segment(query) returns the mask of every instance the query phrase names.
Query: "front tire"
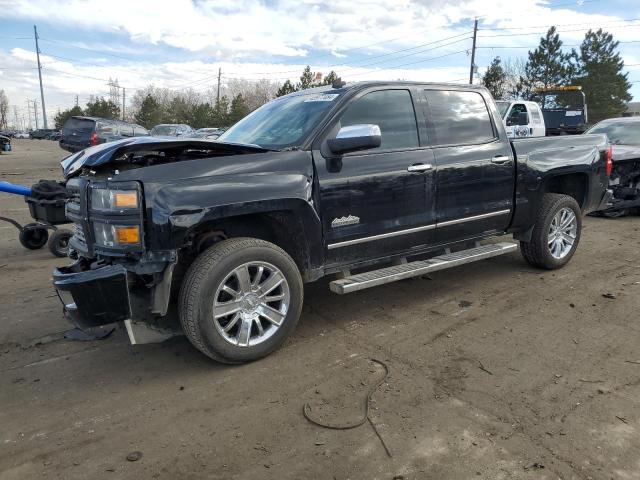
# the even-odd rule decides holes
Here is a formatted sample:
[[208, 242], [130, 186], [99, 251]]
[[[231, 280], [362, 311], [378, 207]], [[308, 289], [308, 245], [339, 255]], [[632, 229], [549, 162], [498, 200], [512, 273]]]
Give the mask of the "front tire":
[[567, 264], [574, 254], [579, 243], [582, 225], [582, 215], [579, 205], [573, 197], [567, 195], [547, 193], [543, 197], [535, 222], [530, 242], [520, 242], [520, 251], [527, 262], [536, 267], [551, 270], [560, 268]]
[[241, 363], [256, 360], [269, 354], [279, 347], [294, 329], [299, 319], [303, 301], [303, 285], [299, 270], [289, 255], [274, 244], [253, 238], [236, 238], [219, 242], [202, 253], [192, 264], [186, 274], [180, 291], [179, 302], [179, 315], [184, 332], [193, 345], [210, 358], [225, 363]]

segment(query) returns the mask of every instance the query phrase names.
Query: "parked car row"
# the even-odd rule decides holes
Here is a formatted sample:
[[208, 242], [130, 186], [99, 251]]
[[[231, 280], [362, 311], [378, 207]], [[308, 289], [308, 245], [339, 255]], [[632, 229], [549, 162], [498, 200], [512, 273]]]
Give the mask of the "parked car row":
[[116, 120], [85, 116], [72, 116], [63, 127], [60, 142], [61, 148], [71, 152], [76, 152], [92, 146], [126, 138], [144, 136], [165, 137], [198, 138], [208, 140], [215, 140], [225, 130], [217, 128], [204, 128], [196, 130], [186, 124], [160, 124], [149, 130], [139, 125]]

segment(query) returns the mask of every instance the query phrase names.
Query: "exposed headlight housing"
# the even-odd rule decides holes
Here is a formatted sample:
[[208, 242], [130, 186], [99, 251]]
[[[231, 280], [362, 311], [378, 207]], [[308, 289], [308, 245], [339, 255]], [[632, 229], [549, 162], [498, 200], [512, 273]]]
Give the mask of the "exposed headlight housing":
[[139, 225], [125, 225], [109, 224], [101, 222], [94, 222], [94, 230], [95, 240], [98, 245], [106, 247], [130, 246], [141, 245], [141, 233]]
[[128, 211], [139, 209], [140, 205], [140, 197], [137, 189], [122, 189], [100, 188], [93, 187], [91, 190], [91, 208], [96, 211], [113, 212], [120, 212], [124, 213]]

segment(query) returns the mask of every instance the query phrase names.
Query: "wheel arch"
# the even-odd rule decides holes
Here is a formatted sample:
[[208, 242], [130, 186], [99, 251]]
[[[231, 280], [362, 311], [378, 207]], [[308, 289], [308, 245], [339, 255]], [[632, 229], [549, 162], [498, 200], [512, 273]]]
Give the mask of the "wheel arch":
[[309, 281], [315, 279], [323, 262], [322, 235], [320, 219], [310, 204], [301, 200], [293, 199], [287, 202], [280, 200], [273, 202], [268, 201], [245, 205], [243, 209], [236, 209], [230, 216], [228, 209], [222, 207], [208, 211], [200, 220], [189, 227], [184, 233], [178, 247], [193, 258], [219, 241], [230, 238], [249, 237], [268, 241], [282, 248], [294, 261], [298, 267], [304, 280]]
[[575, 199], [582, 210], [586, 205], [589, 192], [589, 177], [587, 173], [581, 172], [574, 173], [562, 173], [551, 175], [545, 179], [542, 189], [542, 194], [549, 193], [553, 193], [569, 195]]

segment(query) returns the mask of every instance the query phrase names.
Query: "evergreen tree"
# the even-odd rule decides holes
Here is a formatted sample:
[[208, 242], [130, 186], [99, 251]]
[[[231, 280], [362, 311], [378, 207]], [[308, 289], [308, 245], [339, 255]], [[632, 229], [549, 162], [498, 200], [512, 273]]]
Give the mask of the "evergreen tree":
[[157, 100], [151, 94], [147, 94], [141, 104], [139, 111], [135, 114], [134, 118], [137, 123], [148, 129], [152, 128], [156, 125], [163, 123], [163, 111]]
[[314, 87], [315, 78], [315, 74], [311, 70], [309, 65], [307, 65], [304, 70], [300, 78], [300, 82], [297, 85], [297, 90], [302, 90]]
[[284, 83], [278, 90], [276, 94], [276, 97], [280, 97], [294, 92], [298, 89], [287, 79]]
[[495, 100], [501, 100], [505, 98], [507, 87], [507, 74], [502, 66], [500, 57], [495, 57], [482, 78], [482, 83], [490, 92]]
[[336, 72], [332, 70], [324, 79], [323, 81], [323, 85], [332, 85], [334, 81], [338, 79], [338, 76]]
[[220, 99], [216, 104], [213, 110], [212, 123], [215, 127], [227, 127], [230, 125], [229, 120], [229, 101], [225, 94]]
[[594, 123], [603, 119], [617, 116], [626, 110], [626, 102], [630, 101], [632, 97], [629, 92], [631, 86], [627, 79], [628, 74], [621, 72], [625, 64], [616, 50], [619, 44], [611, 34], [600, 29], [595, 32], [589, 29], [580, 47], [579, 60], [579, 73], [575, 83], [582, 86], [585, 93], [589, 116], [589, 123]]
[[544, 88], [565, 85], [571, 82], [572, 74], [574, 70], [571, 62], [575, 55], [562, 53], [562, 42], [560, 39], [555, 27], [551, 27], [546, 34], [545, 37], [541, 37], [539, 46], [532, 52], [528, 52], [528, 61], [525, 67], [525, 74], [520, 80], [519, 90], [523, 92], [526, 96], [532, 92], [535, 88]]
[[249, 109], [245, 100], [241, 93], [238, 93], [232, 100], [228, 117], [228, 121], [229, 125], [233, 125], [238, 121], [243, 118], [249, 113]]
[[102, 97], [92, 98], [87, 104], [84, 111], [85, 115], [98, 117], [108, 119], [119, 119], [120, 115], [120, 107], [110, 100], [106, 100]]
[[54, 117], [55, 127], [58, 130], [62, 129], [62, 128], [68, 119], [73, 116], [79, 116], [83, 115], [83, 111], [81, 107], [75, 106], [70, 109], [65, 110], [60, 112]]
[[196, 105], [192, 108], [189, 125], [196, 129], [200, 128], [211, 127], [216, 127], [214, 115], [214, 108], [208, 103], [203, 103]]

